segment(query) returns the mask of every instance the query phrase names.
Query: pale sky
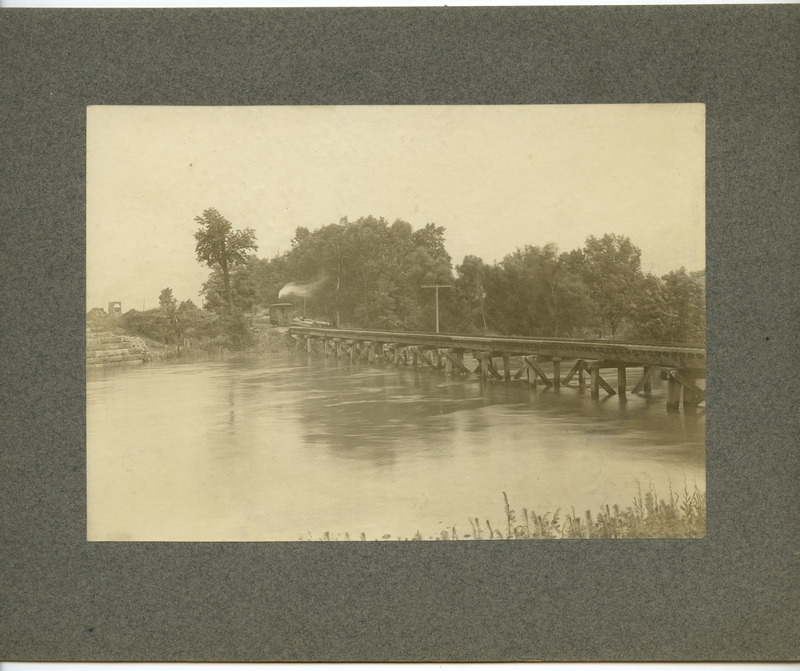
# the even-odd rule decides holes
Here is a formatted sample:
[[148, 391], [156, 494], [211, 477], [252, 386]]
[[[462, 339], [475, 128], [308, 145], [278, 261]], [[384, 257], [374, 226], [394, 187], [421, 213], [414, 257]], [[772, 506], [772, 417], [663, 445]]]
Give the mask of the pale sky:
[[289, 249], [296, 227], [318, 228], [346, 216], [351, 220], [367, 215], [408, 221], [417, 229], [429, 222], [446, 227], [447, 248], [456, 266], [469, 253], [490, 263], [524, 245], [557, 244], [561, 252], [581, 247], [588, 235], [625, 234], [641, 249], [643, 270], [660, 275], [683, 266], [692, 271], [705, 268], [705, 107], [700, 104], [652, 105], [210, 107], [94, 106], [87, 109], [87, 309], [120, 300], [123, 310], [157, 307], [160, 290], [170, 286], [179, 301], [190, 298], [200, 306], [199, 290], [211, 270], [195, 261], [194, 218], [213, 206], [237, 227], [255, 229], [261, 259]]

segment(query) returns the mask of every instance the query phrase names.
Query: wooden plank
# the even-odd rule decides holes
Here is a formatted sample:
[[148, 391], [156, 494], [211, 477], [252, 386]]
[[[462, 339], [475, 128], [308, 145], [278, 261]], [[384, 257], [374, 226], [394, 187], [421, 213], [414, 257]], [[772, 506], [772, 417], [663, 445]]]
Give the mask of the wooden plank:
[[673, 376], [683, 387], [683, 403], [684, 407], [696, 407], [700, 403], [705, 401], [706, 396], [704, 390], [697, 386], [691, 373], [679, 370], [674, 372]]
[[601, 375], [598, 374], [598, 380], [599, 384], [609, 395], [613, 395], [617, 393], [615, 389], [606, 381], [604, 379]]
[[451, 367], [467, 375], [471, 375], [473, 372], [468, 369], [463, 363], [463, 356], [459, 359], [458, 353], [453, 353], [449, 350], [444, 350], [443, 352], [446, 358], [449, 360]]
[[601, 376], [600, 372], [602, 365], [597, 365], [605, 362], [592, 362], [588, 367], [591, 377], [591, 395], [593, 399], [599, 399], [599, 389], [602, 388], [608, 395], [613, 395], [617, 393], [615, 389]]
[[626, 368], [625, 366], [618, 366], [617, 370], [618, 376], [618, 387], [617, 391], [621, 399], [626, 396], [627, 383]]
[[502, 357], [503, 362], [504, 376], [505, 381], [510, 381], [511, 377], [510, 364], [510, 355], [504, 353]]
[[545, 384], [547, 388], [553, 387], [553, 384], [542, 369], [536, 362], [534, 358], [529, 356], [524, 357], [527, 364], [538, 376]]
[[553, 385], [556, 390], [560, 388], [561, 384], [561, 380], [560, 367], [561, 357], [552, 357], [553, 373]]
[[445, 374], [449, 375], [453, 374], [454, 367], [452, 359], [447, 355], [449, 354], [448, 350], [440, 350], [440, 357], [443, 357], [444, 366]]
[[494, 363], [493, 357], [490, 355], [486, 357], [488, 364], [488, 370], [491, 375], [496, 379], [502, 379], [502, 376], [497, 369]]
[[487, 380], [489, 377], [489, 352], [475, 352], [474, 355], [479, 361], [480, 376], [482, 380]]
[[538, 375], [534, 369], [529, 366], [525, 358], [523, 358], [523, 367], [526, 372], [529, 385], [535, 390], [537, 382]]
[[416, 354], [430, 367], [434, 370], [438, 372], [438, 367], [425, 353], [421, 348], [415, 348]]
[[668, 382], [667, 401], [666, 408], [668, 412], [679, 412], [682, 389], [682, 385], [675, 375], [675, 371], [671, 371], [669, 375]]
[[643, 392], [650, 392], [650, 386], [651, 378], [658, 373], [658, 367], [654, 366], [645, 366], [643, 370], [643, 376], [632, 389], [630, 393], [637, 394]]
[[564, 378], [561, 383], [563, 386], [567, 386], [570, 382], [576, 373], [580, 372], [582, 365], [582, 360], [577, 360], [575, 364], [571, 368], [567, 374]]
[[579, 388], [581, 391], [585, 390], [585, 373], [587, 369], [586, 366], [586, 362], [583, 360], [579, 360], [578, 381]]

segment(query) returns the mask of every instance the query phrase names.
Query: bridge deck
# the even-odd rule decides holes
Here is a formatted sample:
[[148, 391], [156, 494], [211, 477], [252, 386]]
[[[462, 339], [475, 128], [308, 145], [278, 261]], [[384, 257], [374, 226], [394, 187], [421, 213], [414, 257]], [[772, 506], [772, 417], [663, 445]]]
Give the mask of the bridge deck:
[[553, 338], [527, 338], [426, 333], [414, 332], [291, 326], [287, 331], [294, 336], [346, 340], [455, 350], [469, 352], [489, 352], [496, 356], [517, 355], [569, 358], [607, 362], [609, 366], [653, 366], [701, 371], [705, 371], [705, 347], [697, 345], [675, 345], [599, 340], [584, 340]]

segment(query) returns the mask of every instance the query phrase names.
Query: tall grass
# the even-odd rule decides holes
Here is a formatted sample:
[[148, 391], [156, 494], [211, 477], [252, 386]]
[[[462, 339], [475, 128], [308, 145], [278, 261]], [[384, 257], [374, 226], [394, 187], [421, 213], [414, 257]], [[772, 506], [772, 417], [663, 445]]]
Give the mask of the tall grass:
[[[644, 494], [640, 485], [631, 505], [623, 509], [618, 505], [603, 504], [597, 511], [586, 510], [583, 515], [577, 514], [574, 508], [562, 518], [560, 509], [540, 515], [523, 507], [520, 515], [511, 506], [507, 494], [503, 492], [505, 515], [505, 528], [495, 526], [487, 519], [483, 528], [478, 517], [468, 517], [470, 533], [465, 530], [460, 534], [455, 525], [442, 529], [437, 536], [429, 536], [428, 540], [496, 540], [563, 539], [700, 538], [705, 536], [706, 520], [706, 494], [695, 485], [691, 490], [685, 482], [682, 492], [675, 492], [670, 484], [667, 493], [661, 498], [652, 483]], [[333, 537], [328, 531], [320, 538], [314, 538], [310, 532], [302, 540], [350, 540], [350, 534]], [[424, 540], [422, 535], [418, 530], [413, 537], [405, 538], [388, 534], [370, 540]], [[366, 534], [362, 532], [359, 539], [367, 541]]]

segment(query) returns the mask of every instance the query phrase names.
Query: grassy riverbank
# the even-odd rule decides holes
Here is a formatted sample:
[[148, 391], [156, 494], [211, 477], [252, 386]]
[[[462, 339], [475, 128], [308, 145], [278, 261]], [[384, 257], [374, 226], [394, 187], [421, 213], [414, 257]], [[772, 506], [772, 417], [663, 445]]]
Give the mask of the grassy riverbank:
[[289, 352], [290, 346], [283, 330], [271, 327], [263, 318], [254, 326], [255, 319], [219, 317], [195, 308], [185, 312], [179, 333], [162, 310], [153, 310], [145, 312], [130, 311], [121, 318], [113, 319], [105, 315], [91, 314], [87, 317], [87, 326], [122, 338], [131, 346], [141, 351], [144, 361], [189, 361], [220, 360], [235, 356], [264, 356]]
[[338, 536], [326, 531], [322, 537], [314, 537], [309, 533], [299, 540], [335, 541], [342, 540], [445, 540], [602, 539], [693, 538], [702, 538], [705, 534], [706, 517], [705, 512], [706, 494], [695, 485], [691, 490], [687, 485], [680, 494], [670, 489], [665, 497], [660, 497], [652, 485], [644, 494], [640, 489], [630, 506], [623, 508], [619, 505], [604, 504], [596, 511], [586, 510], [583, 515], [577, 514], [573, 508], [566, 514], [560, 509], [540, 515], [533, 510], [512, 508], [505, 491], [503, 495], [505, 518], [498, 524], [476, 517], [469, 517], [466, 525], [453, 525], [441, 530], [438, 535], [424, 538], [419, 531], [413, 537], [403, 537], [386, 534], [378, 538], [367, 538], [363, 532], [358, 538], [346, 533]]

